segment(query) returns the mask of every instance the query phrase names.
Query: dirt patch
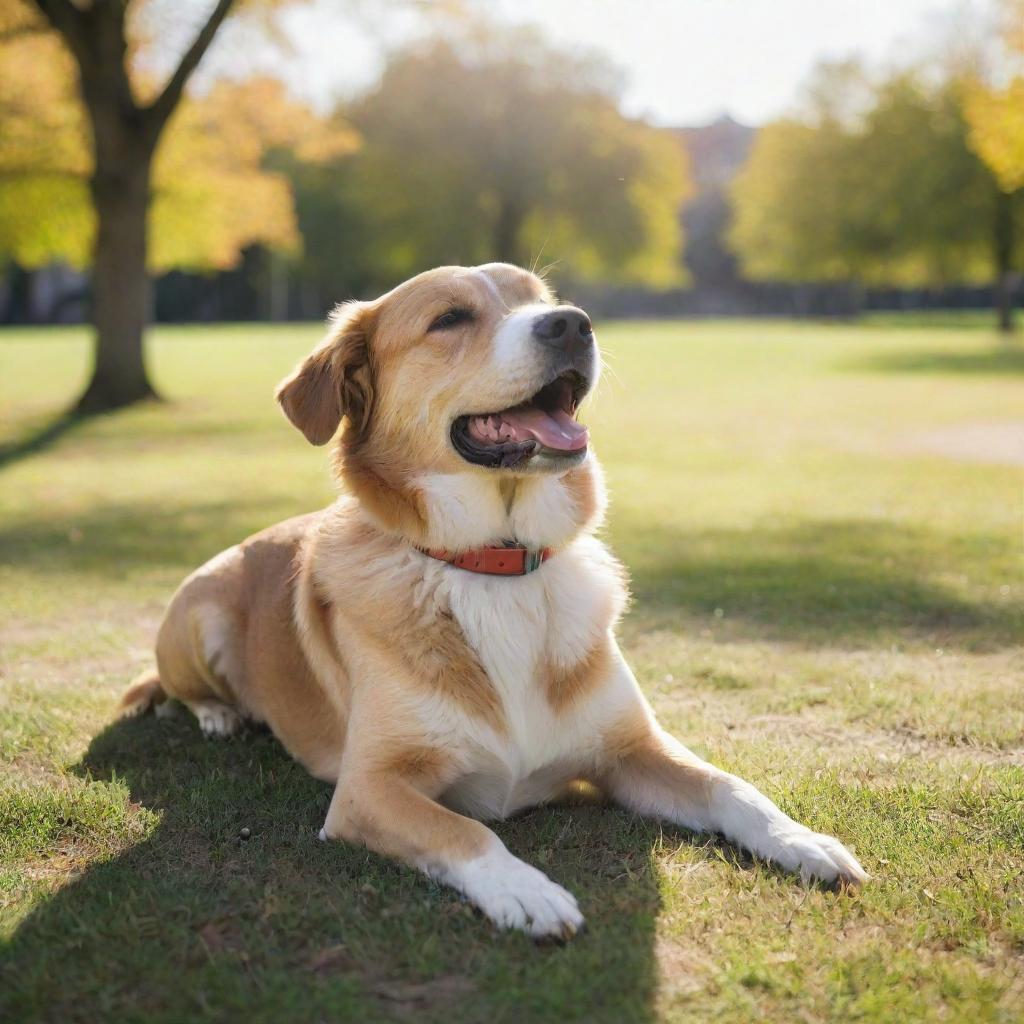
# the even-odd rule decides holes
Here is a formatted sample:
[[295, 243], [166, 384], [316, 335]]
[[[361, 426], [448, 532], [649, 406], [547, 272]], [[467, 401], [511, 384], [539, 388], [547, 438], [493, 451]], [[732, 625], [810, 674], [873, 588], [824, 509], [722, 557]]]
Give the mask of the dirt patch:
[[892, 446], [894, 451], [918, 454], [931, 454], [962, 461], [1024, 466], [1024, 421], [986, 422], [964, 423], [909, 435], [896, 439]]
[[475, 986], [468, 978], [457, 975], [444, 975], [421, 982], [403, 981], [382, 981], [371, 984], [368, 991], [400, 1015], [415, 1020], [425, 1011], [445, 1006], [455, 1007], [462, 997], [474, 991]]
[[394, 1016], [401, 1018], [417, 1019], [422, 1012], [433, 1010], [457, 1003], [460, 998], [473, 992], [476, 985], [467, 977], [455, 974], [443, 974], [421, 981], [388, 978], [378, 965], [367, 963], [356, 956], [343, 944], [336, 944], [313, 952], [304, 965], [312, 973], [321, 977], [339, 974], [349, 975], [358, 978], [368, 992]]
[[706, 957], [696, 950], [679, 944], [664, 936], [659, 936], [654, 950], [660, 976], [659, 995], [662, 1000], [672, 1001], [679, 997], [692, 995], [707, 986], [712, 972], [712, 965]]
[[30, 753], [19, 753], [7, 760], [5, 767], [10, 774], [11, 783], [16, 777], [20, 785], [45, 786], [58, 786], [68, 784], [65, 775], [54, 766], [51, 759]]

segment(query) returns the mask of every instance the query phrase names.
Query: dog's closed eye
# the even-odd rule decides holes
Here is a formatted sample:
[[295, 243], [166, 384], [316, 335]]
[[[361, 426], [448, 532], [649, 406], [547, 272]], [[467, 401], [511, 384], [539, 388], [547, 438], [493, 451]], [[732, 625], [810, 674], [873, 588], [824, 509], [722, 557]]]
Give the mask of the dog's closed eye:
[[472, 310], [464, 307], [455, 307], [438, 316], [430, 325], [427, 332], [441, 331], [474, 321], [475, 316]]

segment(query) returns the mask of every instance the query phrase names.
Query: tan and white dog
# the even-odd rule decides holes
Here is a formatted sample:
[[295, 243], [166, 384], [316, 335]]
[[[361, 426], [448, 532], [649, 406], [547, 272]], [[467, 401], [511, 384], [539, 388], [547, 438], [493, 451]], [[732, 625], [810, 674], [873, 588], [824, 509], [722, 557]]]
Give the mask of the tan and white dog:
[[573, 895], [512, 854], [482, 822], [558, 799], [583, 781], [625, 807], [701, 832], [714, 832], [804, 878], [857, 884], [867, 877], [854, 856], [837, 840], [799, 825], [751, 785], [702, 761], [659, 727], [616, 643], [614, 629], [627, 597], [620, 566], [593, 534], [606, 507], [601, 474], [575, 410], [599, 376], [599, 357], [590, 322], [582, 310], [558, 304], [540, 278], [511, 265], [491, 264], [474, 268], [445, 267], [421, 274], [375, 301], [350, 303], [335, 311], [327, 337], [280, 386], [277, 397], [289, 419], [316, 445], [328, 443], [344, 420], [335, 458], [343, 493], [328, 509], [279, 524], [216, 556], [182, 583], [167, 612], [156, 643], [157, 672], [140, 676], [123, 698], [126, 712], [140, 712], [171, 697], [187, 704], [209, 735], [229, 735], [245, 719], [266, 723], [293, 757], [335, 789], [320, 837], [358, 843], [405, 862], [460, 891], [497, 925], [544, 937], [571, 937], [584, 923]]

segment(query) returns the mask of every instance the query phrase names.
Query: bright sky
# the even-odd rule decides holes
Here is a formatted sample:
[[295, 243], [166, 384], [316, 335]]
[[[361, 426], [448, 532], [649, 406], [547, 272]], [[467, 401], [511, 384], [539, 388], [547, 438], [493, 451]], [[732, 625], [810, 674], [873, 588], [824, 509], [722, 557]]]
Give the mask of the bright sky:
[[[875, 65], [898, 61], [950, 32], [954, 23], [968, 30], [981, 24], [990, 0], [489, 0], [480, 7], [511, 20], [536, 24], [558, 46], [579, 45], [604, 52], [626, 73], [624, 103], [628, 113], [644, 115], [659, 124], [703, 124], [726, 112], [747, 123], [760, 124], [789, 109], [812, 67], [820, 60], [860, 56]], [[373, 17], [360, 26], [340, 14], [338, 0], [317, 0], [286, 15], [285, 26], [294, 48], [286, 76], [296, 93], [322, 107], [371, 85], [379, 70], [385, 41], [402, 37], [406, 27], [392, 16], [387, 27], [373, 27]], [[230, 44], [214, 60], [238, 64], [239, 48]], [[372, 0], [362, 9], [374, 11]]]
[[933, 0], [632, 0], [516, 0], [502, 5], [518, 12], [518, 20], [529, 20], [542, 25], [553, 39], [568, 43], [576, 40], [609, 53], [627, 71], [626, 109], [665, 124], [700, 124], [727, 112], [745, 123], [761, 123], [781, 113], [791, 104], [802, 82], [817, 61], [863, 54], [870, 61], [886, 61], [915, 43], [928, 23], [949, 12], [951, 5]]

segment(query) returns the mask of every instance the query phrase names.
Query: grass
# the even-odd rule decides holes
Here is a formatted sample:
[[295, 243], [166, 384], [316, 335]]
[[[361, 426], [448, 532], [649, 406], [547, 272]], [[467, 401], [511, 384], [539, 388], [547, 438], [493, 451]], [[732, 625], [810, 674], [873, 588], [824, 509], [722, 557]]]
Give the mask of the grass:
[[1020, 467], [978, 457], [957, 461], [918, 443], [938, 431], [1024, 420], [1024, 365], [981, 326], [612, 323], [602, 333], [611, 369], [589, 415], [614, 496], [608, 538], [632, 571], [636, 602], [622, 633], [627, 652], [663, 721], [697, 750], [757, 783], [793, 815], [850, 843], [875, 879], [858, 895], [810, 889], [723, 844], [596, 805], [534, 811], [497, 828], [512, 849], [578, 893], [591, 930], [567, 948], [538, 948], [519, 935], [497, 934], [449, 892], [369, 853], [315, 842], [329, 796], [260, 732], [226, 743], [204, 742], [188, 718], [112, 723], [114, 700], [127, 679], [146, 664], [161, 609], [182, 575], [211, 554], [272, 521], [327, 503], [332, 493], [324, 453], [307, 447], [273, 407], [270, 389], [319, 334], [312, 326], [157, 329], [151, 347], [154, 376], [169, 402], [46, 430], [81, 384], [89, 352], [80, 329], [6, 331], [0, 342], [0, 1019], [15, 1021], [347, 1020], [488, 1021], [1024, 1021], [1024, 641]]

